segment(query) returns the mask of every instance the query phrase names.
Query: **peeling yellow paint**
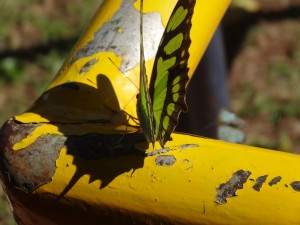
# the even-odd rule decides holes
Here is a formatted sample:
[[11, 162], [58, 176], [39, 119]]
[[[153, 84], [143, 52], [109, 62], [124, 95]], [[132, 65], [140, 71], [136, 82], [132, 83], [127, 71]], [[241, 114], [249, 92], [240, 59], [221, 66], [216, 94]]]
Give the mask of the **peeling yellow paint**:
[[[71, 180], [75, 173], [81, 173], [80, 177], [64, 196], [67, 200], [76, 198], [100, 208], [106, 205], [116, 210], [121, 207], [125, 211], [145, 214], [149, 217], [166, 217], [175, 224], [179, 221], [184, 221], [188, 224], [197, 224], [207, 222], [211, 224], [231, 224], [246, 225], [250, 221], [256, 224], [266, 223], [271, 224], [288, 224], [283, 222], [287, 221], [296, 223], [300, 221], [298, 214], [300, 208], [300, 204], [292, 204], [300, 201], [300, 193], [295, 192], [290, 186], [286, 187], [293, 179], [300, 179], [300, 175], [294, 172], [300, 169], [300, 156], [227, 143], [185, 135], [173, 134], [174, 141], [168, 142], [169, 147], [176, 146], [183, 143], [196, 144], [194, 147], [183, 150], [176, 148], [163, 154], [145, 157], [130, 156], [92, 160], [81, 160], [62, 151], [56, 163], [57, 169], [51, 183], [42, 186], [35, 191], [39, 193], [51, 193], [59, 196]], [[243, 188], [236, 191], [236, 197], [227, 198], [227, 203], [221, 205], [216, 203], [216, 196], [219, 185], [228, 181], [234, 173], [241, 169], [250, 171], [251, 175], [244, 184]], [[158, 166], [155, 162], [156, 156], [171, 155], [176, 158], [176, 162], [171, 166]], [[250, 180], [265, 174], [269, 174], [259, 193], [253, 189], [254, 182]], [[273, 187], [267, 184], [273, 176], [282, 176], [282, 180]], [[107, 179], [112, 180], [103, 187], [100, 186]], [[140, 167], [133, 169], [133, 165], [139, 162]], [[120, 171], [113, 175], [111, 171]], [[270, 161], [275, 163], [265, 163]]]
[[[112, 16], [116, 13], [120, 6], [122, 2], [122, 0], [114, 0], [113, 5], [112, 3], [108, 1], [104, 1], [99, 9], [96, 14], [97, 15], [101, 15], [101, 18], [94, 18], [94, 19], [90, 24], [88, 28], [85, 32], [84, 36], [82, 36], [80, 40], [73, 49], [69, 58], [65, 63], [66, 64], [62, 67], [61, 72], [64, 73], [64, 69], [68, 66], [69, 62], [74, 54], [85, 45], [94, 38], [94, 35], [97, 30], [112, 18]], [[61, 76], [59, 72], [58, 76]]]
[[[106, 120], [115, 123], [138, 125], [126, 116], [128, 115], [136, 119], [136, 95], [138, 91], [137, 87], [139, 76], [139, 64], [124, 74], [118, 70], [122, 59], [111, 52], [102, 52], [79, 59], [72, 64], [69, 64], [70, 60], [78, 50], [87, 44], [94, 37], [94, 33], [105, 23], [109, 20], [119, 7], [120, 1], [111, 3], [107, 1], [103, 4], [98, 13], [99, 17], [95, 17], [86, 33], [78, 43], [75, 49], [45, 93], [41, 97], [35, 106], [25, 114], [19, 115], [14, 118], [19, 121], [24, 123], [37, 122], [46, 122], [50, 121], [55, 122], [81, 122], [95, 120]], [[230, 1], [226, 0], [222, 1], [213, 0], [211, 1], [197, 1], [192, 22], [191, 37], [192, 41], [190, 51], [189, 68], [190, 66], [189, 76], [192, 76], [215, 29]], [[145, 1], [145, 12], [160, 12], [163, 19], [163, 24], [166, 24], [171, 12], [177, 1], [173, 0], [163, 1], [154, 0], [156, 1]], [[94, 93], [95, 97], [91, 97], [87, 94], [82, 93], [78, 96], [74, 94], [62, 96], [61, 101], [47, 99], [54, 91], [71, 82], [75, 82], [86, 88], [88, 92]], [[109, 84], [113, 87], [109, 90], [105, 90], [106, 94], [100, 93], [99, 83], [97, 83], [99, 76], [107, 78]], [[80, 74], [81, 70], [88, 61], [98, 60], [87, 73]], [[154, 59], [152, 58], [146, 62], [147, 74], [151, 74]], [[138, 0], [134, 5], [138, 9]], [[116, 96], [112, 100], [109, 96]]]
[[[129, 224], [142, 222], [151, 224], [229, 224], [240, 225], [255, 224], [300, 224], [300, 193], [291, 187], [291, 182], [300, 181], [300, 156], [245, 146], [180, 134], [172, 134], [173, 140], [167, 143], [168, 150], [147, 149], [144, 155], [140, 154], [117, 157], [100, 157], [88, 160], [81, 158], [64, 147], [56, 161], [56, 170], [51, 182], [36, 189], [32, 194], [47, 200], [50, 196], [62, 197], [55, 199], [57, 205], [63, 202], [83, 213], [88, 209], [89, 217], [97, 218], [106, 216], [110, 219], [117, 218], [118, 223]], [[136, 86], [139, 72], [138, 65], [123, 75], [118, 69], [123, 59], [110, 52], [104, 52], [79, 59], [69, 66], [69, 59], [48, 89], [28, 112], [14, 118], [22, 123], [43, 123], [24, 139], [14, 145], [14, 150], [24, 149], [34, 142], [37, 138], [47, 134], [67, 135], [83, 135], [88, 133], [109, 134], [131, 132], [136, 132], [137, 128], [119, 124], [127, 124], [128, 114], [135, 116], [136, 107], [135, 98], [137, 91]], [[191, 34], [192, 42], [190, 50], [191, 57], [189, 63], [191, 75], [195, 69], [218, 23], [230, 1], [209, 0], [211, 1], [197, 1]], [[108, 21], [120, 6], [121, 0], [116, 1], [106, 1], [99, 11], [89, 29], [75, 48], [71, 56], [91, 40], [101, 25]], [[234, 173], [240, 170], [249, 171], [250, 175], [240, 188], [235, 191], [236, 197], [227, 197], [224, 204], [217, 203], [217, 189], [232, 178]], [[171, 5], [175, 5], [176, 0], [145, 0], [145, 12], [155, 11], [160, 12], [164, 25], [172, 10]], [[51, 214], [51, 220], [61, 222], [62, 218], [69, 221], [74, 217], [74, 213], [58, 217], [47, 204], [42, 204]], [[168, 155], [175, 159], [171, 166], [162, 166], [156, 162], [157, 157]], [[259, 191], [253, 188], [257, 178], [268, 174]], [[28, 217], [36, 219], [38, 213], [28, 210]], [[282, 177], [276, 184], [268, 185], [271, 180], [278, 176]], [[147, 70], [150, 75], [153, 59], [147, 61]], [[138, 143], [135, 147], [144, 153], [144, 143]], [[37, 198], [30, 199], [26, 206], [32, 206]], [[105, 84], [105, 92], [99, 92], [100, 84]], [[93, 62], [90, 68], [83, 70], [89, 62]], [[29, 194], [24, 192], [24, 199], [28, 199]], [[106, 224], [101, 220], [96, 220], [98, 224]], [[191, 147], [184, 149], [184, 144]], [[16, 211], [20, 208], [17, 204]], [[92, 151], [87, 148], [86, 152]]]
[[[83, 159], [68, 151], [67, 147], [62, 149], [56, 163], [56, 170], [51, 182], [36, 189], [32, 194], [42, 196], [58, 196], [84, 210], [86, 205], [92, 206], [90, 213], [91, 217], [107, 206], [112, 217], [122, 212], [139, 213], [149, 220], [164, 218], [168, 223], [179, 224], [233, 224], [242, 225], [254, 220], [256, 224], [266, 224], [266, 217], [271, 224], [281, 224], [282, 221], [299, 222], [299, 204], [290, 204], [300, 201], [300, 195], [290, 187], [290, 183], [300, 178], [296, 172], [300, 169], [300, 157], [292, 155], [232, 144], [180, 134], [172, 134], [173, 141], [168, 142], [166, 146], [172, 148], [164, 153], [145, 156], [141, 155], [131, 155], [119, 157], [101, 157], [91, 160]], [[110, 52], [103, 52], [80, 58], [71, 64], [71, 57], [92, 39], [100, 26], [107, 22], [120, 7], [121, 0], [116, 1], [106, 1], [99, 11], [86, 33], [78, 43], [71, 55], [47, 90], [29, 111], [14, 118], [22, 123], [43, 123], [25, 138], [12, 147], [16, 151], [26, 148], [38, 138], [46, 134], [69, 135], [83, 135], [88, 133], [109, 134], [125, 134], [125, 132], [136, 132], [137, 128], [125, 124], [137, 125], [133, 122], [136, 115], [136, 98], [139, 75], [139, 64], [124, 74], [118, 69], [123, 59]], [[192, 22], [189, 73], [191, 77], [214, 31], [230, 1], [209, 0], [211, 1], [197, 1]], [[236, 171], [243, 169], [252, 172], [242, 189], [236, 191], [236, 197], [227, 198], [227, 203], [221, 205], [216, 203], [217, 188], [228, 181]], [[177, 1], [173, 0], [162, 1], [156, 0], [145, 0], [145, 12], [160, 12], [163, 24], [167, 23], [168, 18]], [[176, 161], [170, 166], [161, 166], [154, 161], [161, 155], [173, 156]], [[259, 192], [253, 189], [254, 182], [250, 180], [266, 174], [269, 175]], [[281, 176], [282, 180], [272, 187], [266, 183], [276, 176]], [[146, 65], [150, 76], [154, 59], [149, 59]], [[192, 147], [185, 149], [179, 146], [190, 143]], [[154, 150], [147, 149], [146, 155]], [[88, 62], [93, 62], [89, 68]]]
[[62, 134], [58, 129], [58, 127], [50, 124], [45, 124], [38, 127], [29, 135], [25, 138], [24, 138], [19, 142], [14, 144], [13, 149], [14, 150], [20, 150], [27, 147], [31, 144], [35, 142], [37, 138], [42, 136], [46, 134], [57, 134], [61, 135]]

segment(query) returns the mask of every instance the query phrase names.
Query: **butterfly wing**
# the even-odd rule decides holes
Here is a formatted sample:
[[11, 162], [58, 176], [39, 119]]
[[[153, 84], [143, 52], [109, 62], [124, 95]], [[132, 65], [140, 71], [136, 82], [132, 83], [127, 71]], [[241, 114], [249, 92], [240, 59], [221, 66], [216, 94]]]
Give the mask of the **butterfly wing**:
[[191, 26], [191, 21], [196, 1], [194, 0], [179, 0], [174, 9], [167, 25], [161, 41], [158, 50], [155, 60], [149, 87], [150, 97], [152, 99], [153, 105], [154, 140], [158, 141], [163, 148], [165, 144], [170, 138], [171, 134], [177, 125], [179, 114], [183, 111], [187, 111], [187, 106], [185, 101], [186, 91], [186, 86], [189, 79], [188, 74], [189, 69], [187, 63], [188, 65], [189, 54], [188, 50], [191, 42], [190, 35]]
[[137, 97], [137, 113], [140, 123], [141, 128], [145, 136], [148, 143], [152, 143], [154, 148], [155, 139], [154, 138], [154, 126], [153, 111], [151, 99], [149, 94], [147, 77], [146, 72], [145, 61], [143, 43], [143, 1], [141, 1], [140, 16], [140, 88], [139, 93]]

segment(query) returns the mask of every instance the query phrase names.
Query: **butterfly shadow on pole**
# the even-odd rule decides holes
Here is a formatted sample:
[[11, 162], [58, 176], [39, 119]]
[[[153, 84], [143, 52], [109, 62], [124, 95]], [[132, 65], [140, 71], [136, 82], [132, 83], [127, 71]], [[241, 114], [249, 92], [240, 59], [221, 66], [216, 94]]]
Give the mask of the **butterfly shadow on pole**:
[[[56, 127], [62, 135], [50, 133], [46, 134], [40, 133], [34, 143], [21, 150], [19, 154], [9, 151], [5, 156], [9, 162], [10, 160], [16, 168], [4, 168], [10, 173], [14, 186], [27, 192], [31, 192], [39, 186], [55, 180], [55, 174], [61, 171], [70, 171], [71, 177], [62, 191], [59, 197], [65, 196], [77, 182], [81, 178], [85, 175], [89, 176], [88, 185], [97, 180], [101, 182], [99, 189], [104, 188], [120, 175], [131, 171], [132, 176], [135, 170], [143, 167], [144, 163], [145, 154], [135, 148], [136, 143], [145, 142], [145, 136], [134, 132], [130, 133], [125, 133], [127, 129], [127, 125], [123, 125], [126, 129], [122, 130], [117, 130], [121, 123], [116, 123], [116, 118], [126, 119], [126, 115], [122, 118], [123, 113], [119, 106], [115, 91], [110, 81], [107, 76], [100, 73], [97, 77], [97, 88], [78, 82], [71, 82], [54, 87], [43, 94], [29, 111], [35, 113], [51, 122], [47, 123], [35, 124], [21, 124], [27, 132], [25, 138], [37, 131], [39, 127], [50, 125]], [[91, 101], [102, 105], [98, 118], [94, 118], [95, 115], [90, 116], [92, 110], [97, 113], [98, 108], [85, 108], [81, 105], [84, 99], [87, 102]], [[66, 162], [62, 154], [66, 155], [71, 161]], [[46, 167], [48, 172], [46, 176], [43, 172]], [[24, 177], [20, 177], [20, 170], [21, 170]], [[76, 168], [74, 173], [71, 168], [72, 168]], [[108, 98], [109, 102], [103, 101]], [[18, 165], [25, 165], [22, 168]], [[66, 149], [65, 153], [61, 149]], [[28, 167], [29, 164], [35, 166]], [[11, 174], [13, 170], [15, 174]]]

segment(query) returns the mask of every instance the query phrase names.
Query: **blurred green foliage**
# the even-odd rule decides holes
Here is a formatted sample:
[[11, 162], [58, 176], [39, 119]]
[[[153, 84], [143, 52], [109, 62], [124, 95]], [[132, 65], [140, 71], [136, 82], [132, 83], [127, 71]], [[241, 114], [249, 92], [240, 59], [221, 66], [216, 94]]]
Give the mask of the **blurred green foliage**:
[[5, 82], [10, 83], [15, 83], [22, 78], [24, 69], [24, 65], [19, 59], [12, 57], [7, 57], [0, 61], [0, 69], [1, 79], [5, 84]]
[[[249, 145], [292, 152], [300, 152], [300, 110], [299, 106], [300, 98], [300, 91], [299, 87], [300, 81], [300, 13], [297, 19], [287, 12], [275, 20], [266, 18], [259, 20], [255, 23], [248, 25], [250, 27], [246, 31], [244, 40], [241, 44], [240, 51], [235, 59], [235, 64], [231, 70], [231, 77], [233, 93], [231, 97], [233, 104], [233, 108], [244, 120], [249, 122], [247, 126], [246, 141]], [[275, 18], [276, 14], [270, 18]]]

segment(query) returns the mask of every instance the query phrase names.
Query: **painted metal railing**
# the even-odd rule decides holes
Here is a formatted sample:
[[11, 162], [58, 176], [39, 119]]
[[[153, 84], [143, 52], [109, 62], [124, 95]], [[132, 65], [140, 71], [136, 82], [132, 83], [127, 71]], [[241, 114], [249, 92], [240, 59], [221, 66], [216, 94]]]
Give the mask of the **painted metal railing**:
[[[106, 0], [101, 6], [86, 32], [81, 38], [49, 87], [28, 111], [11, 119], [2, 127], [0, 134], [2, 182], [12, 206], [16, 220], [21, 224], [173, 224], [296, 224], [300, 223], [300, 156], [291, 154], [256, 148], [197, 137], [185, 134], [172, 134], [173, 140], [167, 143], [167, 148], [153, 151], [145, 148], [143, 135], [136, 133], [137, 127], [119, 124], [135, 125], [137, 84], [139, 75], [139, 56], [138, 5], [132, 0]], [[189, 68], [191, 77], [207, 45], [230, 2], [229, 0], [210, 0], [208, 1], [197, 1], [192, 22], [190, 55]], [[145, 51], [149, 75], [158, 43], [176, 0], [145, 0]]]

